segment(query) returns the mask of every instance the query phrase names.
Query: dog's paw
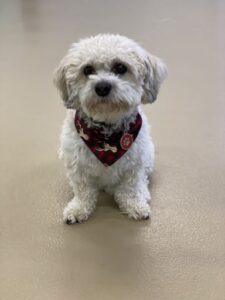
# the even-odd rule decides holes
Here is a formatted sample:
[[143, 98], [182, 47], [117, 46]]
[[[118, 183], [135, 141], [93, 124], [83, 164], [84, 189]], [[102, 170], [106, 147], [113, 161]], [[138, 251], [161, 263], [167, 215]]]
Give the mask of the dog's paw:
[[91, 212], [86, 205], [82, 204], [81, 202], [76, 200], [77, 199], [72, 199], [65, 208], [63, 212], [63, 221], [69, 225], [76, 223], [82, 223], [82, 222], [87, 220]]
[[122, 209], [121, 210], [123, 214], [127, 214], [129, 219], [130, 218], [131, 218], [135, 220], [146, 220], [150, 218], [151, 214], [151, 212], [150, 207], [148, 203], [133, 203], [133, 205], [128, 205]]

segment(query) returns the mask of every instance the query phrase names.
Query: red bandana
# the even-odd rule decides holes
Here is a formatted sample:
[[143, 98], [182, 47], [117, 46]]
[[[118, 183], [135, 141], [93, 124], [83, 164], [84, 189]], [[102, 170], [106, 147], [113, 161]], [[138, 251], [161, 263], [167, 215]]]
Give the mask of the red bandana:
[[142, 124], [142, 119], [140, 114], [138, 113], [134, 122], [129, 124], [129, 129], [125, 131], [120, 129], [114, 132], [109, 136], [103, 133], [101, 127], [95, 127], [89, 128], [85, 122], [85, 120], [81, 118], [78, 111], [76, 111], [74, 123], [77, 131], [80, 136], [85, 143], [98, 159], [106, 166], [110, 166], [122, 157], [128, 150], [131, 146], [135, 140], [141, 128]]

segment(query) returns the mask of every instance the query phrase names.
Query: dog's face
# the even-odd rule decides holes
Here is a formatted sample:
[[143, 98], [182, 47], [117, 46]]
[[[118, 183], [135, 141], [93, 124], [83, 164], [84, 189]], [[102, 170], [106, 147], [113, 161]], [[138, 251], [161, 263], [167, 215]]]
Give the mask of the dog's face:
[[151, 103], [156, 99], [160, 85], [166, 76], [167, 73], [165, 65], [157, 58], [148, 54], [148, 53], [132, 40], [118, 35], [105, 34], [82, 40], [72, 45], [68, 53], [61, 62], [55, 74], [55, 82], [60, 91], [66, 107], [76, 109], [80, 108], [90, 117], [98, 121], [110, 121], [115, 120], [130, 112], [141, 103]]

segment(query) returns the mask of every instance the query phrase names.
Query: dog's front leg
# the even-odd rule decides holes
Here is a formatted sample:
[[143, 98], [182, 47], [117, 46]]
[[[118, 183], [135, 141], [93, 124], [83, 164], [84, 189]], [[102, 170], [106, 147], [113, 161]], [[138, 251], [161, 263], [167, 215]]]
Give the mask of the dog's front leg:
[[132, 218], [136, 220], [147, 219], [150, 217], [150, 207], [149, 203], [150, 199], [150, 193], [148, 187], [149, 182], [145, 174], [144, 170], [138, 171], [136, 174], [134, 169], [132, 172], [128, 172], [125, 176], [122, 181], [116, 189], [115, 194], [115, 199], [118, 204], [120, 209], [122, 213], [127, 214], [129, 218]]
[[90, 215], [94, 210], [96, 205], [97, 199], [97, 189], [92, 186], [92, 185], [85, 181], [80, 180], [80, 181], [73, 182], [72, 187], [73, 185], [74, 196], [72, 200], [68, 203], [64, 210], [63, 215], [64, 222], [68, 223], [66, 224], [80, 223], [88, 219]]

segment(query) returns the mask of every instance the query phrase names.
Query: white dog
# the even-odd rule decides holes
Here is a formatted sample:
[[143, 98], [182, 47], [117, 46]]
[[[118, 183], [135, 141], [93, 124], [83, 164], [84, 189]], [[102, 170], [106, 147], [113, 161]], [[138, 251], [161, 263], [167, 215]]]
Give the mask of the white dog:
[[98, 191], [103, 190], [113, 195], [120, 208], [121, 212], [137, 220], [150, 218], [150, 194], [148, 186], [148, 178], [153, 169], [154, 155], [154, 146], [149, 135], [149, 128], [147, 120], [140, 107], [140, 103], [151, 103], [155, 101], [161, 84], [167, 74], [166, 66], [157, 58], [149, 54], [135, 42], [123, 36], [110, 34], [101, 34], [94, 37], [85, 39], [73, 44], [55, 72], [55, 81], [68, 112], [62, 130], [61, 139], [60, 156], [65, 162], [68, 172], [68, 177], [74, 193], [74, 197], [68, 204], [64, 210], [63, 216], [66, 223], [70, 224], [87, 220], [96, 207]]

